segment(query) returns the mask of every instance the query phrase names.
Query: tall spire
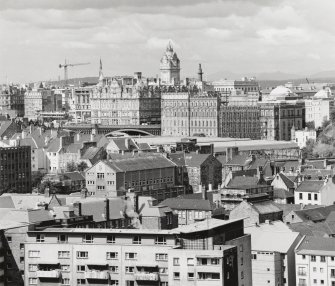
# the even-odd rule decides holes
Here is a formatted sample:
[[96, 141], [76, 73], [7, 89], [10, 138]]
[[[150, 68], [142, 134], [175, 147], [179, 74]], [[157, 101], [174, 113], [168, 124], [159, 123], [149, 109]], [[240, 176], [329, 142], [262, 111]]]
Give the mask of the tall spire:
[[173, 48], [170, 40], [169, 42], [166, 49], [168, 51], [173, 51]]
[[103, 81], [104, 78], [102, 70], [102, 61], [100, 57], [100, 61], [99, 74], [99, 81]]
[[201, 64], [199, 64], [198, 75], [198, 80], [201, 81], [203, 80], [203, 73], [202, 69]]

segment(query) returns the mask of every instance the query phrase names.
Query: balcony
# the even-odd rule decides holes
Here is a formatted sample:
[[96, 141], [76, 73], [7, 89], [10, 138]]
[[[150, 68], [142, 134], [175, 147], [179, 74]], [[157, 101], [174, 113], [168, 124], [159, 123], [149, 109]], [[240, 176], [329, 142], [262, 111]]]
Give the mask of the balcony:
[[142, 272], [139, 272], [135, 273], [135, 279], [138, 281], [158, 281], [159, 279], [159, 274], [157, 273], [150, 273]]
[[95, 270], [89, 270], [91, 271], [86, 271], [85, 274], [85, 279], [99, 279], [104, 280], [109, 279], [109, 272], [104, 270], [103, 271]]
[[306, 272], [300, 271], [298, 273], [299, 276], [305, 276], [308, 274]]
[[36, 273], [37, 277], [42, 278], [60, 278], [61, 273], [60, 270], [54, 269], [56, 270], [38, 270]]

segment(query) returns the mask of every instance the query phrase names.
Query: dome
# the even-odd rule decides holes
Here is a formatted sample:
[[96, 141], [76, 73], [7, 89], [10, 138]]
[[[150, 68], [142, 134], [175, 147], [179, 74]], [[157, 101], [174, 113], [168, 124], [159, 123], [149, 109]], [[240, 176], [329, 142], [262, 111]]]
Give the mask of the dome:
[[284, 97], [293, 96], [294, 94], [290, 89], [284, 86], [278, 86], [270, 92], [269, 96], [272, 98], [273, 97], [275, 98], [280, 97]]
[[318, 91], [314, 96], [314, 98], [318, 99], [322, 99], [329, 98], [330, 94], [330, 91], [328, 90], [322, 89]]

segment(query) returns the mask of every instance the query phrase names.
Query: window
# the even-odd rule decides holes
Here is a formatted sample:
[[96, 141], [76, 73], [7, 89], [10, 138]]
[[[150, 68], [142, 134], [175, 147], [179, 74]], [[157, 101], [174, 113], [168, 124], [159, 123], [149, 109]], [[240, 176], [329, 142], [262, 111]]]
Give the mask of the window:
[[308, 200], [311, 200], [311, 193], [308, 193]]
[[107, 235], [107, 243], [111, 244], [115, 244], [115, 236], [113, 235]]
[[335, 276], [335, 269], [331, 269], [331, 277], [334, 278]]
[[37, 234], [36, 237], [36, 242], [44, 242], [45, 241], [45, 237], [44, 234]]
[[24, 257], [20, 257], [20, 263], [24, 263]]
[[270, 268], [267, 268], [268, 273], [270, 270]]
[[104, 179], [104, 173], [97, 173], [97, 179]]
[[39, 270], [38, 269], [37, 264], [29, 264], [28, 266], [28, 270], [32, 272]]
[[156, 261], [167, 261], [168, 259], [168, 254], [162, 253], [156, 253]]
[[302, 255], [302, 259], [306, 259], [306, 255]]
[[58, 251], [58, 258], [70, 258], [70, 252], [68, 251]]
[[30, 250], [28, 253], [28, 257], [31, 258], [39, 258], [40, 256], [40, 251]]
[[68, 236], [63, 234], [59, 235], [58, 236], [58, 243], [67, 243], [68, 241]]
[[83, 236], [83, 243], [93, 243], [93, 235], [92, 235], [87, 234]]
[[20, 243], [19, 248], [20, 246], [20, 250], [24, 250], [24, 244], [22, 243]]
[[125, 254], [126, 259], [137, 259], [137, 253], [127, 252]]
[[314, 194], [314, 200], [318, 200], [318, 194]]
[[29, 285], [36, 285], [37, 283], [37, 278], [29, 278]]
[[128, 280], [126, 280], [126, 286], [134, 286], [135, 285], [134, 281]]
[[84, 279], [77, 279], [77, 285], [81, 285], [86, 284], [86, 280]]
[[313, 272], [317, 272], [317, 268], [315, 267], [313, 267]]
[[133, 238], [133, 242], [131, 243], [136, 244], [141, 244], [141, 236], [136, 236]]
[[312, 255], [311, 257], [311, 261], [314, 262], [316, 261], [316, 256]]
[[194, 265], [194, 258], [187, 258], [187, 265], [192, 266]]
[[179, 280], [180, 278], [180, 272], [174, 272], [173, 275], [173, 277], [175, 280]]
[[86, 251], [77, 251], [77, 258], [80, 259], [84, 259], [88, 258], [88, 252]]
[[159, 273], [165, 275], [169, 274], [168, 273], [168, 268], [166, 267], [160, 267], [159, 269]]
[[130, 266], [126, 266], [125, 268], [125, 272], [128, 273], [134, 273], [134, 267]]
[[158, 285], [163, 286], [168, 286], [168, 282], [160, 282], [160, 284]]
[[180, 265], [179, 262], [179, 258], [173, 258], [173, 265], [175, 266], [179, 266]]
[[163, 236], [157, 236], [155, 240], [155, 244], [158, 245], [166, 245], [166, 238]]
[[119, 270], [118, 266], [110, 266], [110, 269], [111, 273], [118, 273], [119, 271]]
[[118, 259], [118, 252], [107, 252], [106, 255], [106, 259]]
[[220, 279], [220, 273], [203, 272], [198, 272], [198, 279], [201, 280], [216, 280]]
[[110, 283], [111, 286], [118, 286], [119, 284], [119, 280], [111, 280]]
[[255, 260], [257, 259], [257, 254], [252, 254], [252, 259]]
[[324, 285], [324, 280], [320, 280], [321, 285]]
[[192, 272], [188, 272], [188, 280], [194, 280], [194, 273]]
[[321, 262], [325, 262], [326, 261], [325, 256], [320, 256], [320, 260]]
[[86, 269], [85, 265], [77, 265], [77, 272], [84, 272]]
[[324, 271], [324, 269], [322, 268], [320, 268], [320, 273], [323, 273]]
[[220, 262], [219, 258], [212, 258], [211, 261], [212, 266], [213, 265], [217, 265], [221, 263]]
[[70, 285], [70, 279], [68, 278], [62, 278], [61, 285]]
[[10, 243], [12, 242], [12, 237], [11, 236], [7, 236], [7, 242]]
[[313, 279], [313, 284], [317, 284], [317, 279]]
[[299, 199], [303, 199], [303, 194], [301, 193], [299, 193]]
[[70, 265], [61, 265], [61, 271], [69, 271], [70, 269]]

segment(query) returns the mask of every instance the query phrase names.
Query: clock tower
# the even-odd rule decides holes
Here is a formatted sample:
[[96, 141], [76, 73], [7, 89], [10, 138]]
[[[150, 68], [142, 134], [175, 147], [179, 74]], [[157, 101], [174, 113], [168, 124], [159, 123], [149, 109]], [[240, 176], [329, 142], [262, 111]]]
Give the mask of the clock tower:
[[174, 51], [172, 46], [170, 42], [169, 43], [163, 56], [160, 62], [161, 82], [162, 85], [179, 85], [180, 83], [180, 61], [177, 55]]

